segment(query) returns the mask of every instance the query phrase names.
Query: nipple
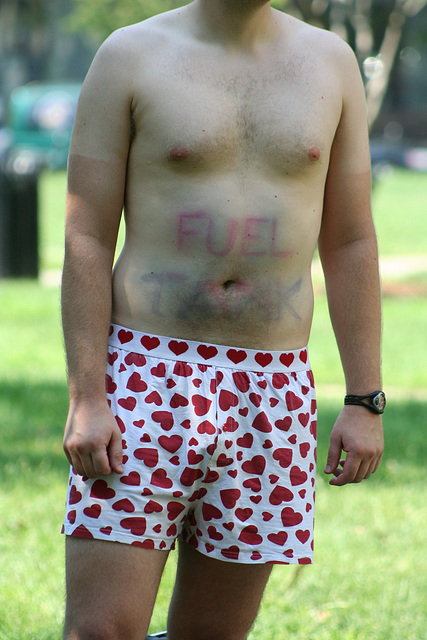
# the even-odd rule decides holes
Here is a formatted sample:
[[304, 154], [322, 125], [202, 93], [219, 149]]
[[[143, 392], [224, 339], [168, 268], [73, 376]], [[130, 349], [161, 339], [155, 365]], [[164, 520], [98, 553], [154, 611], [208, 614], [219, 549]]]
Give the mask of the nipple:
[[172, 160], [184, 160], [188, 158], [189, 154], [189, 152], [187, 148], [183, 146], [177, 146], [172, 148], [169, 154], [169, 158]]
[[318, 161], [320, 158], [321, 153], [319, 148], [316, 146], [314, 146], [309, 149], [308, 156], [311, 161], [314, 162]]

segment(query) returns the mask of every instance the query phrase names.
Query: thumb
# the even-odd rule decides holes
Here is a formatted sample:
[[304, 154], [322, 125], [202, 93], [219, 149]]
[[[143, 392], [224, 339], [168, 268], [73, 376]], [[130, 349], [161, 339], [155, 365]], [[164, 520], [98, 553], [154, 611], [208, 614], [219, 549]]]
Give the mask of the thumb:
[[117, 428], [113, 430], [111, 439], [109, 444], [108, 451], [110, 464], [112, 471], [119, 474], [123, 473], [122, 458], [123, 458], [122, 441], [121, 434], [120, 430]]
[[330, 440], [329, 450], [328, 451], [327, 464], [325, 468], [324, 473], [329, 474], [333, 473], [337, 470], [341, 457], [342, 449], [341, 442], [340, 438], [336, 437], [332, 433]]

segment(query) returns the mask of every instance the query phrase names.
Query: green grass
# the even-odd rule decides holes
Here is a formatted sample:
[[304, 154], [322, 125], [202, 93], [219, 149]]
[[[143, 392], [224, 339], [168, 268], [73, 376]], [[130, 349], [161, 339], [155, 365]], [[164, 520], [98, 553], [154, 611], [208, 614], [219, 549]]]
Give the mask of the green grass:
[[[301, 568], [277, 567], [268, 586], [259, 618], [249, 640], [425, 640], [427, 576], [426, 534], [427, 385], [425, 329], [427, 325], [427, 306], [421, 297], [398, 298], [388, 297], [384, 300], [384, 380], [390, 403], [385, 417], [386, 451], [379, 472], [367, 482], [338, 489], [330, 487], [321, 476], [327, 453], [329, 433], [342, 402], [343, 385], [338, 356], [328, 318], [326, 300], [322, 294], [317, 298], [310, 352], [317, 379], [319, 402], [319, 466], [317, 496], [315, 565]], [[59, 532], [62, 524], [68, 467], [60, 445], [67, 408], [67, 394], [59, 316], [59, 289], [25, 281], [0, 283], [0, 640], [58, 640], [61, 636], [64, 601], [64, 542]], [[376, 212], [383, 245], [393, 252], [408, 254], [422, 249], [411, 249], [411, 243], [427, 237], [427, 216], [410, 214], [419, 226], [410, 233], [401, 233], [401, 243], [394, 245], [400, 212], [390, 213], [386, 224], [383, 217], [396, 198], [396, 183], [406, 189], [405, 211], [414, 211], [426, 177], [397, 172], [379, 185], [374, 200], [384, 208]], [[45, 176], [41, 186], [42, 267], [59, 270], [62, 253], [63, 204], [64, 174]], [[176, 562], [172, 556], [166, 568], [152, 622], [152, 630], [164, 629]]]

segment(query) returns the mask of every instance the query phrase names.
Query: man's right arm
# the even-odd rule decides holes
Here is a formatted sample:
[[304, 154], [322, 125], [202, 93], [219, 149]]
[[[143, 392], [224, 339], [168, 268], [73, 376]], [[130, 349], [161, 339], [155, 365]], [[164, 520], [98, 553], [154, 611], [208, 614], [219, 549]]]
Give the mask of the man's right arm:
[[62, 316], [68, 368], [70, 407], [64, 435], [64, 452], [77, 473], [91, 477], [121, 471], [122, 448], [120, 431], [107, 403], [105, 388], [105, 377], [108, 331], [111, 318], [112, 284], [111, 276], [118, 229], [123, 206], [127, 161], [131, 136], [131, 118], [132, 98], [126, 71], [130, 67], [122, 33], [115, 34], [101, 47], [92, 64], [82, 89], [75, 121], [69, 156], [66, 216], [65, 251], [62, 286]]

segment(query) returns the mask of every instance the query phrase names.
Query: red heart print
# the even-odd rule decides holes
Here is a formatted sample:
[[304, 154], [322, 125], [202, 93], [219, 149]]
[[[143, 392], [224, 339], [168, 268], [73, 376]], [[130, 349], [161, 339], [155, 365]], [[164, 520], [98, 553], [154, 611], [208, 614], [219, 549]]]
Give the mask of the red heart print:
[[229, 547], [229, 548], [221, 550], [221, 554], [225, 557], [229, 559], [236, 560], [238, 559], [240, 551], [239, 547], [236, 546], [238, 545], [233, 545]]
[[261, 367], [265, 367], [269, 365], [273, 359], [273, 356], [269, 353], [260, 353], [260, 352], [255, 355], [255, 360]]
[[302, 470], [297, 466], [295, 466], [291, 468], [290, 473], [290, 477], [292, 486], [295, 486], [303, 484], [307, 479], [307, 473]]
[[272, 431], [272, 427], [265, 412], [260, 412], [255, 418], [252, 424], [252, 427], [260, 431], [265, 433], [270, 432]]
[[292, 461], [293, 453], [292, 449], [288, 448], [277, 448], [273, 454], [273, 458], [279, 462], [280, 467], [285, 468], [289, 467]]
[[[189, 502], [193, 502], [201, 499], [207, 494], [207, 490], [205, 488], [201, 488], [193, 492], [192, 496], [188, 499]], [[189, 521], [191, 521], [192, 526], [196, 526], [196, 522], [194, 518], [194, 522], [191, 520], [195, 517], [193, 516], [195, 515], [191, 514], [189, 516]]]
[[262, 500], [262, 496], [260, 495], [256, 496], [250, 496], [250, 499], [253, 503], [257, 504]]
[[100, 515], [102, 510], [100, 505], [99, 504], [95, 504], [90, 507], [86, 507], [83, 511], [83, 513], [87, 516], [91, 518], [97, 519]]
[[130, 500], [126, 498], [125, 498], [115, 502], [112, 506], [112, 508], [116, 511], [124, 511], [129, 513], [133, 513], [135, 511], [135, 507], [134, 506]]
[[277, 388], [278, 389], [282, 389], [285, 385], [289, 385], [289, 379], [287, 375], [283, 373], [274, 373], [272, 377], [272, 381], [273, 387]]
[[306, 495], [306, 489], [303, 489], [298, 492], [299, 496], [304, 499]]
[[169, 459], [169, 462], [175, 466], [179, 466], [180, 465], [180, 461], [179, 456], [174, 456]]
[[286, 507], [281, 511], [281, 516], [282, 522], [284, 527], [289, 527], [297, 525], [301, 523], [303, 519], [303, 517], [300, 513], [296, 512], [290, 507]]
[[190, 449], [187, 454], [188, 463], [191, 465], [195, 465], [202, 461], [203, 459], [203, 455], [199, 454], [195, 451], [191, 449]]
[[154, 525], [153, 530], [154, 532], [159, 533], [161, 532], [161, 525], [159, 524], [155, 526]]
[[230, 416], [229, 416], [226, 421], [224, 425], [224, 431], [228, 432], [232, 432], [236, 431], [239, 426], [239, 424], [235, 419]]
[[210, 483], [214, 482], [219, 479], [219, 475], [216, 471], [212, 470], [208, 467], [207, 470], [206, 474], [203, 480], [203, 483]]
[[299, 357], [300, 359], [303, 363], [307, 363], [308, 353], [307, 355], [307, 350], [302, 350], [300, 353]]
[[258, 492], [261, 491], [261, 482], [259, 478], [251, 478], [243, 482], [243, 486], [250, 489], [254, 492]]
[[268, 512], [264, 512], [262, 513], [263, 519], [266, 522], [270, 521], [273, 517], [273, 515]]
[[271, 440], [265, 440], [264, 444], [261, 446], [265, 449], [269, 449], [273, 447], [273, 442], [272, 444]]
[[200, 469], [194, 469], [186, 467], [182, 473], [180, 479], [181, 484], [188, 487], [191, 486], [198, 480], [204, 476], [204, 472]]
[[310, 424], [310, 432], [314, 439], [315, 438], [316, 440], [317, 434], [317, 421], [312, 421]]
[[287, 532], [283, 531], [279, 531], [278, 533], [274, 533], [267, 535], [267, 537], [270, 541], [279, 546], [283, 546], [286, 543], [288, 536]]
[[87, 528], [83, 525], [79, 525], [72, 533], [71, 535], [74, 536], [86, 538], [91, 539], [93, 539], [93, 536]]
[[292, 424], [292, 418], [289, 416], [285, 416], [282, 420], [278, 420], [274, 423], [276, 427], [280, 430], [284, 431], [288, 431], [290, 428]]
[[202, 380], [198, 379], [194, 379], [192, 382], [195, 387], [198, 388], [201, 386]]
[[310, 536], [310, 531], [308, 530], [297, 530], [295, 535], [301, 543], [306, 543]]
[[140, 340], [141, 344], [149, 351], [150, 351], [156, 348], [160, 345], [160, 341], [157, 337], [144, 335]]
[[82, 493], [78, 491], [74, 485], [72, 485], [70, 490], [69, 503], [70, 505], [75, 504], [76, 504], [81, 501], [82, 497]]
[[144, 496], [153, 495], [153, 493], [149, 488], [145, 487], [142, 492], [141, 495]]
[[140, 442], [144, 443], [151, 442], [151, 437], [148, 433], [144, 433], [142, 437], [140, 438]]
[[309, 413], [302, 413], [298, 414], [298, 419], [302, 426], [305, 427], [307, 426], [310, 416]]
[[232, 447], [233, 443], [233, 441], [231, 440], [225, 440], [225, 445], [226, 449], [228, 449]]
[[153, 376], [161, 378], [165, 377], [166, 370], [165, 365], [162, 361], [156, 366], [151, 368], [151, 372]]
[[[134, 423], [132, 424], [138, 428], [142, 428], [144, 425], [145, 424], [145, 420], [143, 419], [140, 420], [132, 422]], [[150, 440], [147, 441], [151, 441], [151, 438]], [[144, 434], [147, 435], [149, 434]]]
[[285, 398], [286, 400], [287, 407], [289, 411], [295, 410], [299, 408], [303, 405], [303, 401], [299, 397], [295, 395], [295, 393], [291, 391], [287, 391]]
[[188, 445], [191, 446], [197, 446], [199, 444], [197, 440], [193, 437], [189, 440]]
[[228, 530], [231, 531], [233, 530], [235, 525], [234, 522], [231, 522], [227, 523], [223, 523], [223, 527]]
[[231, 489], [227, 489], [220, 491], [221, 500], [224, 506], [228, 509], [233, 509], [236, 505], [239, 498], [240, 498], [241, 492], [238, 488], [233, 488]]
[[214, 346], [210, 346], [203, 344], [202, 344], [197, 347], [197, 351], [201, 357], [202, 357], [206, 360], [208, 360], [217, 355], [218, 351], [218, 349]]
[[147, 384], [142, 380], [140, 375], [138, 372], [134, 372], [130, 377], [126, 386], [129, 390], [137, 393], [147, 391]]
[[238, 402], [238, 396], [233, 393], [229, 391], [222, 389], [219, 396], [219, 405], [222, 411], [228, 411], [232, 407], [237, 406]]
[[118, 357], [118, 353], [116, 352], [112, 352], [114, 353], [108, 353], [107, 356], [107, 361], [110, 366], [114, 364]]
[[294, 354], [292, 353], [282, 353], [279, 358], [281, 363], [286, 367], [290, 367], [294, 360]]
[[258, 528], [254, 525], [249, 525], [243, 529], [240, 534], [238, 539], [243, 542], [250, 545], [257, 545], [262, 544], [263, 540], [262, 536], [258, 532]]
[[288, 489], [279, 485], [276, 485], [271, 493], [269, 497], [269, 502], [273, 505], [278, 505], [283, 502], [287, 502], [291, 501], [294, 497], [293, 493]]
[[139, 486], [141, 481], [140, 476], [136, 471], [131, 471], [128, 475], [124, 476], [120, 476], [120, 482], [121, 482], [126, 485], [133, 486]]
[[276, 398], [271, 398], [269, 399], [270, 405], [273, 409], [279, 402], [280, 401]]
[[118, 400], [118, 404], [123, 408], [129, 411], [133, 411], [135, 408], [136, 404], [136, 400], [134, 397], [130, 396], [126, 398], [121, 398]]
[[244, 509], [240, 508], [236, 509], [235, 514], [238, 519], [243, 522], [250, 518], [253, 513], [252, 509], [248, 507]]
[[131, 352], [126, 355], [125, 359], [125, 363], [128, 365], [134, 365], [138, 367], [143, 367], [146, 363], [146, 359], [144, 355], [142, 354], [135, 353]]
[[309, 503], [308, 502], [306, 506], [306, 510], [307, 514], [312, 508], [312, 505]]
[[118, 333], [118, 337], [121, 343], [121, 344], [125, 344], [131, 341], [134, 337], [132, 332], [121, 329]]
[[261, 395], [253, 393], [250, 393], [249, 398], [252, 403], [258, 408], [260, 406], [262, 399]]
[[241, 417], [246, 417], [248, 414], [248, 408], [246, 407], [242, 409], [239, 409], [239, 415], [243, 416]]
[[189, 348], [187, 343], [183, 341], [179, 341], [173, 340], [168, 343], [169, 348], [174, 354], [178, 356], [186, 352]]
[[170, 389], [176, 386], [176, 382], [172, 379], [170, 377], [167, 381], [166, 386], [169, 390]]
[[227, 472], [230, 477], [235, 478], [237, 477], [237, 472], [238, 474], [237, 470], [228, 470]]
[[221, 518], [223, 514], [222, 513], [218, 508], [208, 503], [204, 502], [202, 506], [202, 512], [203, 518], [205, 521], [209, 521], [213, 519], [217, 519]]
[[192, 367], [186, 363], [185, 362], [177, 361], [175, 364], [173, 372], [176, 375], [182, 377], [189, 377], [192, 375], [193, 371]]
[[117, 387], [117, 384], [113, 381], [111, 376], [107, 374], [106, 374], [105, 378], [105, 382], [106, 390], [107, 394], [112, 394], [116, 391]]
[[146, 529], [146, 519], [142, 517], [131, 517], [121, 520], [120, 523], [121, 527], [128, 530], [134, 535], [141, 536], [145, 533]]
[[182, 512], [185, 508], [183, 504], [178, 502], [172, 501], [167, 504], [168, 518], [171, 521], [175, 520]]
[[253, 435], [249, 433], [245, 433], [243, 436], [239, 437], [236, 441], [237, 445], [243, 448], [251, 448], [253, 443]]
[[125, 433], [126, 429], [125, 425], [123, 421], [120, 417], [116, 416], [115, 417], [116, 421], [122, 434]]
[[270, 474], [269, 476], [270, 482], [271, 484], [275, 484], [279, 479], [279, 476], [278, 476], [274, 474]]
[[245, 372], [237, 371], [239, 372], [233, 372], [232, 376], [234, 382], [237, 389], [243, 393], [245, 393], [249, 390], [250, 384], [250, 380], [248, 374]]
[[167, 472], [163, 469], [157, 469], [152, 475], [151, 480], [151, 484], [163, 488], [170, 488], [173, 486], [173, 482], [167, 476]]
[[171, 412], [163, 411], [155, 411], [152, 415], [153, 421], [159, 423], [164, 431], [169, 431], [172, 427], [174, 423], [174, 420]]
[[288, 438], [289, 443], [292, 444], [296, 444], [297, 440], [296, 434], [294, 434]]
[[223, 539], [224, 536], [219, 532], [217, 530], [215, 526], [214, 525], [210, 525], [208, 528], [208, 534], [211, 539], [219, 541]]
[[308, 443], [301, 443], [299, 446], [300, 452], [302, 457], [304, 458], [307, 456], [308, 452], [310, 449], [310, 444]]
[[191, 397], [191, 401], [193, 405], [195, 410], [195, 414], [198, 416], [202, 416], [206, 414], [209, 410], [212, 403], [211, 400], [201, 395], [196, 394]]
[[112, 531], [112, 527], [110, 526], [106, 527], [104, 527], [100, 528], [100, 532], [104, 534], [105, 535], [110, 535]]
[[310, 390], [309, 387], [303, 385], [301, 388], [302, 393], [306, 396], [309, 391]]
[[202, 434], [206, 434], [205, 433], [210, 435], [214, 434], [216, 430], [213, 424], [206, 420], [199, 424], [199, 425], [197, 429], [198, 433]]
[[159, 458], [158, 451], [152, 448], [139, 448], [134, 451], [134, 457], [138, 459], [143, 461], [146, 466], [150, 468], [154, 468], [158, 463]]
[[158, 438], [159, 445], [170, 453], [174, 453], [179, 450], [183, 442], [182, 436], [178, 435], [173, 435], [169, 437], [164, 435], [163, 435]]
[[148, 404], [155, 404], [156, 406], [160, 406], [162, 405], [162, 401], [161, 397], [157, 391], [152, 392], [146, 396], [145, 401]]
[[247, 354], [245, 351], [241, 350], [229, 349], [227, 352], [227, 357], [235, 364], [237, 364], [243, 361], [247, 358]]
[[208, 543], [205, 543], [205, 548], [207, 552], [208, 553], [212, 553], [210, 552], [214, 551], [215, 547], [212, 545]]
[[177, 393], [175, 393], [172, 397], [170, 401], [170, 404], [171, 408], [174, 408], [186, 406], [189, 404], [188, 399], [181, 395]]
[[217, 466], [220, 467], [228, 466], [233, 463], [233, 458], [227, 456], [225, 453], [221, 453], [218, 457], [217, 462]]
[[74, 524], [76, 519], [76, 510], [72, 510], [67, 514], [67, 518], [70, 523], [70, 524]]
[[119, 373], [121, 373], [127, 370], [123, 363], [122, 363], [119, 368]]
[[100, 499], [109, 499], [113, 498], [116, 494], [114, 490], [110, 488], [105, 480], [96, 480], [91, 487], [90, 496]]
[[242, 470], [252, 475], [253, 474], [262, 475], [265, 469], [266, 463], [264, 456], [260, 455], [256, 455], [250, 460], [245, 461], [242, 465]]

